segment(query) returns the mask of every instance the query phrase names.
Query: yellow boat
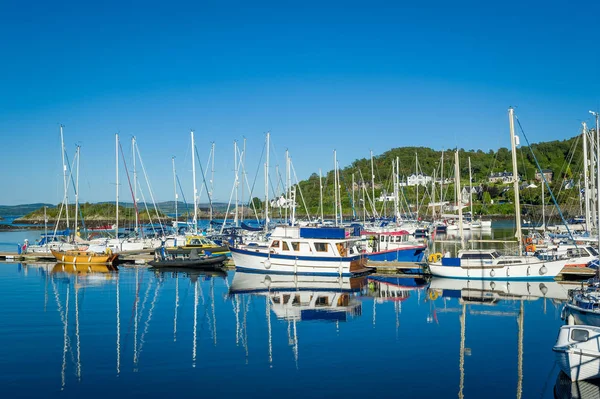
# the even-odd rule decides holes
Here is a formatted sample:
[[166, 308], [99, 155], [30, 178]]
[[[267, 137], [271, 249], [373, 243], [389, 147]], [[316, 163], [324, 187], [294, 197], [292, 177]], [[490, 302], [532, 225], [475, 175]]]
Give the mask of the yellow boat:
[[111, 250], [107, 249], [106, 253], [102, 254], [93, 252], [72, 250], [64, 251], [59, 251], [51, 250], [53, 255], [59, 263], [74, 264], [108, 264], [110, 265], [117, 260], [119, 254], [113, 254]]

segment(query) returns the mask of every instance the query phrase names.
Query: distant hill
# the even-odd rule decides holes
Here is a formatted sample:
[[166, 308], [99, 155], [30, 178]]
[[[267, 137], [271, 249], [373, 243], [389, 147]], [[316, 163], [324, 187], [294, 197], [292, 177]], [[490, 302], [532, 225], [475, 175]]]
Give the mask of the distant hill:
[[[159, 202], [156, 204], [158, 209], [162, 212], [166, 214], [171, 214], [175, 213], [175, 201], [165, 201], [163, 202]], [[179, 201], [177, 204], [177, 210], [179, 214], [185, 213], [187, 208], [191, 213], [193, 209], [193, 204], [189, 203], [187, 205], [183, 202]], [[216, 202], [212, 204], [215, 212], [222, 212], [226, 211], [228, 203]], [[130, 208], [134, 207], [133, 203], [129, 202], [120, 202], [119, 205], [121, 207]], [[153, 206], [150, 202], [146, 205], [143, 203], [138, 203], [139, 209], [143, 209], [147, 206], [151, 210]], [[199, 204], [199, 209], [204, 210], [209, 210], [209, 204], [205, 203]], [[99, 202], [98, 204], [115, 204], [115, 201]]]
[[32, 203], [34, 204], [10, 205], [0, 205], [0, 215], [4, 217], [11, 217], [22, 216], [41, 208], [45, 206], [49, 208], [54, 208], [55, 206], [54, 204], [42, 203]]

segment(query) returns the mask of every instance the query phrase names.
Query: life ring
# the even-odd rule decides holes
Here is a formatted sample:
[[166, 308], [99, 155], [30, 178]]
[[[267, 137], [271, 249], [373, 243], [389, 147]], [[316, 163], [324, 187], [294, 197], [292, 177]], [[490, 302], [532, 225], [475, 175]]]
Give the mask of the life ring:
[[429, 263], [436, 263], [440, 261], [442, 257], [442, 254], [438, 252], [439, 253], [434, 253], [429, 255], [428, 258]]
[[428, 297], [429, 295], [429, 299], [434, 300], [435, 300], [439, 297], [439, 293], [435, 290], [429, 290]]
[[536, 248], [536, 246], [532, 244], [525, 246], [526, 253], [527, 252], [535, 252]]

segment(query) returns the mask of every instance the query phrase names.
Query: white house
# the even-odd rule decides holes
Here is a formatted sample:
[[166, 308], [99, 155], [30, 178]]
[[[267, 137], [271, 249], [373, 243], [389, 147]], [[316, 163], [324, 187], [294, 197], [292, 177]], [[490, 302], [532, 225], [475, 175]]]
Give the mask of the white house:
[[428, 176], [421, 173], [417, 174], [412, 174], [407, 177], [406, 186], [415, 186], [420, 185], [424, 186], [430, 184], [433, 180], [431, 176]]

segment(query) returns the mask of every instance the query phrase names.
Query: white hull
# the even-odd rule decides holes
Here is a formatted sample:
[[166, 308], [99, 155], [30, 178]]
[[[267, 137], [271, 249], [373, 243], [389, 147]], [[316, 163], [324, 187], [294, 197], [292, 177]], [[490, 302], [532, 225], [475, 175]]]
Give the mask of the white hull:
[[[356, 289], [353, 278], [346, 276], [301, 275], [297, 276], [288, 274], [272, 274], [254, 273], [236, 272], [233, 279], [230, 289], [230, 293], [249, 293], [269, 291], [285, 291], [308, 290], [350, 291]], [[366, 277], [357, 277], [356, 280], [364, 280]]]
[[561, 327], [558, 336], [556, 344], [553, 349], [556, 354], [557, 363], [565, 374], [570, 377], [571, 381], [578, 381], [600, 377], [600, 328], [594, 326], [582, 325], [567, 325]]
[[429, 268], [432, 275], [442, 277], [468, 279], [496, 279], [501, 280], [524, 279], [546, 279], [556, 277], [566, 265], [567, 260], [556, 260], [558, 261], [539, 262], [514, 265], [499, 265], [478, 267], [474, 266], [465, 267], [459, 266], [446, 266], [430, 263]]
[[597, 378], [600, 377], [600, 353], [597, 352], [593, 353], [573, 349], [572, 351], [566, 352], [557, 352], [556, 354], [557, 362], [562, 371], [573, 381], [578, 381]]
[[315, 260], [303, 259], [295, 259], [291, 257], [284, 258], [280, 256], [263, 256], [259, 254], [254, 255], [249, 251], [231, 248], [231, 252], [232, 258], [237, 269], [244, 270], [249, 270], [267, 273], [315, 274], [344, 275], [350, 275], [351, 260], [360, 259], [360, 257], [344, 258], [333, 258], [329, 261], [322, 258], [316, 258]]

